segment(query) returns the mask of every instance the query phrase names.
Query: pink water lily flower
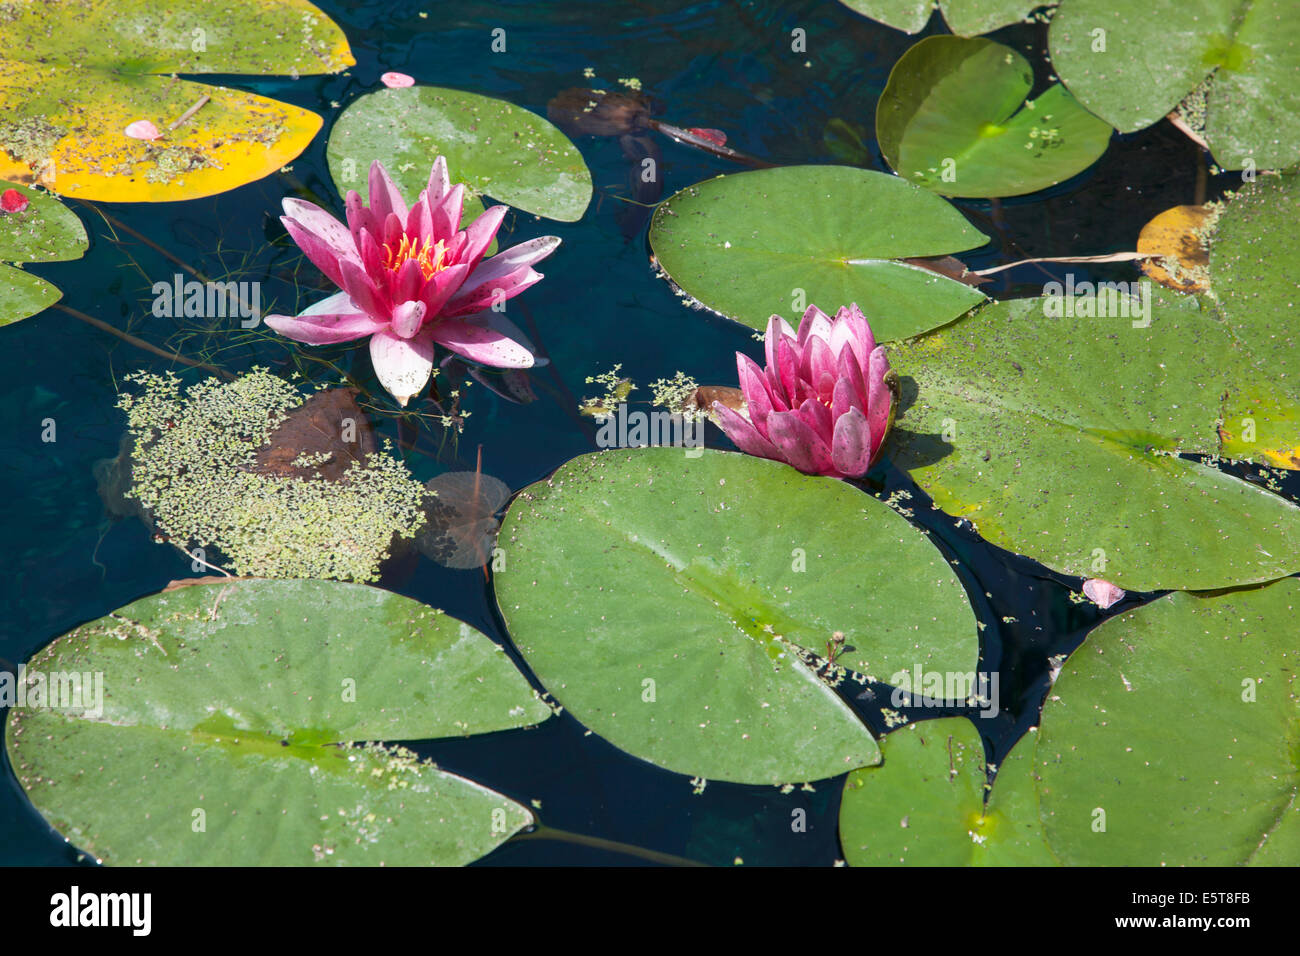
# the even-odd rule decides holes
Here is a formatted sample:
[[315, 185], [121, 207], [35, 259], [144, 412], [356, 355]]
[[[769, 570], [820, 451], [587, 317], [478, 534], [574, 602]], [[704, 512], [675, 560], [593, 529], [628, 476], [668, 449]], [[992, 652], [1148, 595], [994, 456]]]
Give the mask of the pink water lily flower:
[[765, 334], [766, 366], [764, 370], [745, 355], [737, 353], [739, 383], [747, 404], [744, 415], [715, 401], [713, 407], [723, 431], [740, 450], [752, 455], [785, 462], [806, 473], [844, 478], [862, 477], [879, 456], [896, 411], [897, 377], [892, 372], [883, 346], [877, 346], [869, 324], [856, 304], [839, 309], [833, 320], [815, 306], [808, 307], [796, 332], [778, 314], [771, 317]]
[[508, 209], [500, 204], [488, 209], [462, 231], [460, 224], [465, 186], [450, 184], [444, 158], [436, 158], [427, 186], [409, 209], [381, 163], [373, 162], [369, 175], [369, 207], [354, 190], [346, 195], [346, 226], [313, 203], [291, 198], [283, 200], [285, 228], [310, 260], [343, 290], [294, 316], [270, 315], [265, 324], [286, 337], [311, 345], [333, 344], [368, 337], [373, 365], [380, 382], [403, 406], [427, 384], [433, 369], [435, 344], [481, 365], [526, 369], [536, 362], [521, 333], [492, 306], [520, 293], [544, 277], [531, 266], [551, 253], [561, 240], [552, 236], [539, 237], [483, 259]]

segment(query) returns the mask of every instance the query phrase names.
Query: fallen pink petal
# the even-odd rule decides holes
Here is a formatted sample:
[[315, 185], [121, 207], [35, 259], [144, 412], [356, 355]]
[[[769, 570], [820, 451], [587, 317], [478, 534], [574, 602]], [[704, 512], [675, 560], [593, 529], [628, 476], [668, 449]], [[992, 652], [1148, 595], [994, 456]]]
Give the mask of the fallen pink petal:
[[883, 345], [877, 346], [866, 318], [855, 304], [840, 308], [833, 320], [814, 305], [807, 308], [796, 333], [779, 315], [771, 316], [765, 338], [767, 368], [761, 368], [744, 354], [737, 353], [739, 384], [747, 406], [745, 415], [715, 401], [713, 408], [722, 429], [739, 449], [749, 454], [788, 463], [806, 473], [842, 478], [862, 477], [879, 457], [896, 412], [896, 385]]
[[1126, 596], [1126, 592], [1115, 585], [1102, 579], [1087, 579], [1083, 585], [1082, 589], [1085, 596], [1102, 609], [1108, 609]]
[[688, 128], [688, 132], [693, 134], [718, 146], [725, 146], [727, 141], [727, 137], [726, 133], [720, 130], [711, 128]]
[[7, 213], [20, 213], [26, 210], [30, 203], [29, 198], [17, 189], [9, 188], [0, 196], [0, 211]]
[[406, 88], [414, 85], [415, 79], [411, 76], [403, 73], [390, 71], [382, 74], [380, 78], [382, 83], [389, 88]]
[[125, 130], [125, 135], [132, 138], [148, 141], [158, 140], [163, 135], [150, 120], [137, 120], [128, 125]]
[[511, 323], [489, 319], [491, 308], [523, 291], [544, 277], [531, 266], [552, 253], [561, 240], [552, 236], [539, 237], [484, 259], [508, 208], [499, 205], [486, 210], [465, 229], [460, 228], [465, 186], [451, 186], [444, 158], [436, 158], [426, 188], [409, 208], [383, 166], [376, 160], [369, 172], [369, 204], [354, 190], [346, 195], [346, 225], [310, 201], [284, 199], [282, 223], [306, 256], [343, 290], [294, 316], [268, 315], [266, 325], [287, 337], [313, 346], [370, 338], [370, 354], [378, 379], [403, 407], [424, 388], [432, 373], [436, 345], [470, 361], [499, 368], [527, 368], [537, 364], [529, 343]]

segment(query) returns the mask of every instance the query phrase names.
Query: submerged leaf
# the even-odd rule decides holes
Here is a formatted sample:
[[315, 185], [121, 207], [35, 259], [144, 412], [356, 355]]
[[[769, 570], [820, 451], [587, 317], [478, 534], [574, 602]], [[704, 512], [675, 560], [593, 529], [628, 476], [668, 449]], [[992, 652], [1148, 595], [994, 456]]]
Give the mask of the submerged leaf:
[[468, 569], [484, 566], [492, 556], [500, 523], [495, 516], [510, 498], [510, 487], [495, 477], [477, 472], [445, 472], [426, 483], [426, 489], [434, 495], [426, 503], [427, 525], [416, 537], [416, 547], [435, 562], [453, 569]]

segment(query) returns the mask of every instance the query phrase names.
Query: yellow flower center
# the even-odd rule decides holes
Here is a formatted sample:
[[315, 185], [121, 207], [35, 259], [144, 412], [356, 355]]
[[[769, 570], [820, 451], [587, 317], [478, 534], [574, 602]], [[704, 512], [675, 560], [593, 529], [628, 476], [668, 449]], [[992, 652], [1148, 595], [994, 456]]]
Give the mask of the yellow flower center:
[[435, 244], [428, 236], [419, 245], [407, 235], [403, 235], [399, 246], [395, 250], [389, 243], [383, 247], [383, 264], [385, 268], [394, 271], [398, 270], [409, 260], [415, 260], [426, 280], [451, 265], [446, 260], [446, 248], [444, 240], [438, 240]]

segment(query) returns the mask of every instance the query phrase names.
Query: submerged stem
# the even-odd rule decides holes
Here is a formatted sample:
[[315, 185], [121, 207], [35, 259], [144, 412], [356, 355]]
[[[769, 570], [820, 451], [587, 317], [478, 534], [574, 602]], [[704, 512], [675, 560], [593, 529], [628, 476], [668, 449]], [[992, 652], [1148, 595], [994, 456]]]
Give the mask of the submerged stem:
[[698, 867], [708, 865], [690, 859], [604, 838], [557, 829], [542, 824], [529, 831], [515, 835], [514, 840], [551, 840], [570, 843], [623, 854], [652, 862], [666, 865]]
[[156, 355], [213, 373], [229, 380], [235, 377], [231, 372], [187, 357], [178, 353], [163, 349], [94, 317], [61, 303], [56, 303], [52, 307], [60, 310], [103, 331], [118, 337], [129, 343]]

